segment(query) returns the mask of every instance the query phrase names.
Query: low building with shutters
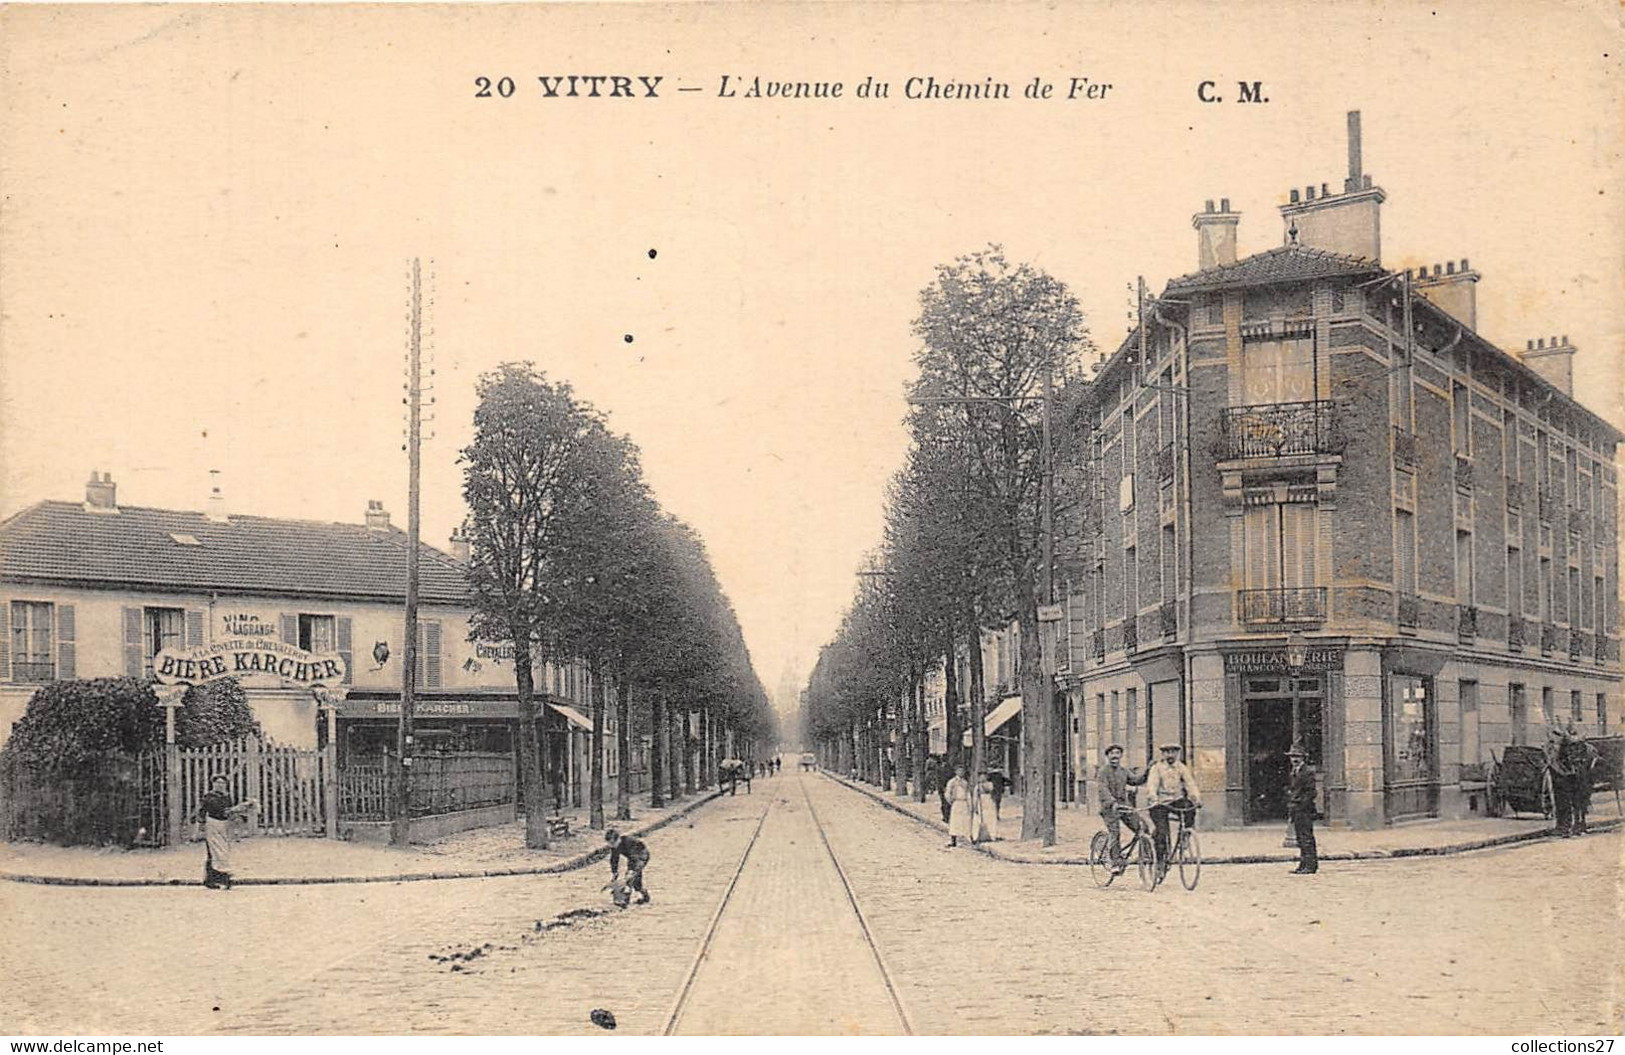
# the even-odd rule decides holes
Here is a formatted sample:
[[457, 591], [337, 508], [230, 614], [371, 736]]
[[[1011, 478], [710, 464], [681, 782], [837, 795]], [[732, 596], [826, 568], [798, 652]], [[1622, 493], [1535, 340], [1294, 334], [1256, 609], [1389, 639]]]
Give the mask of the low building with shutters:
[[[111, 477], [93, 473], [82, 502], [40, 501], [0, 523], [0, 743], [40, 685], [58, 679], [151, 675], [158, 653], [245, 638], [273, 638], [312, 653], [340, 655], [346, 668], [334, 725], [341, 765], [361, 765], [394, 750], [403, 671], [406, 537], [378, 502], [369, 503], [363, 523], [351, 524], [119, 505]], [[510, 646], [468, 640], [469, 608], [462, 564], [456, 557], [426, 545], [420, 548], [417, 735], [420, 751], [514, 753], [520, 718]], [[585, 802], [590, 770], [590, 676], [578, 663], [537, 664], [537, 718], [547, 785], [567, 805]], [[283, 744], [311, 748], [326, 740], [326, 724], [312, 691], [260, 673], [239, 678], [266, 735]], [[612, 690], [606, 756], [607, 794], [613, 796], [618, 772]], [[639, 772], [647, 752], [640, 742], [633, 750]]]
[[1541, 744], [1548, 724], [1574, 722], [1587, 736], [1620, 732], [1619, 430], [1583, 404], [1572, 389], [1574, 346], [1554, 336], [1509, 352], [1477, 333], [1476, 288], [1482, 276], [1463, 260], [1416, 271], [1383, 264], [1379, 215], [1386, 193], [1360, 170], [1358, 115], [1350, 115], [1350, 171], [1339, 192], [1312, 186], [1281, 204], [1282, 244], [1238, 259], [1238, 214], [1226, 199], [1195, 214], [1199, 270], [1169, 281], [1069, 410], [1067, 448], [1079, 454], [1062, 472], [1072, 522], [1063, 538], [1066, 652], [1061, 657], [1066, 749], [1083, 802], [1106, 744], [1123, 743], [1131, 765], [1143, 765], [1163, 742], [1181, 744], [1205, 796], [1205, 824], [1281, 823], [1290, 746], [1301, 742], [1319, 773], [1324, 816], [1357, 827], [1482, 810], [1484, 771], [1508, 744]]

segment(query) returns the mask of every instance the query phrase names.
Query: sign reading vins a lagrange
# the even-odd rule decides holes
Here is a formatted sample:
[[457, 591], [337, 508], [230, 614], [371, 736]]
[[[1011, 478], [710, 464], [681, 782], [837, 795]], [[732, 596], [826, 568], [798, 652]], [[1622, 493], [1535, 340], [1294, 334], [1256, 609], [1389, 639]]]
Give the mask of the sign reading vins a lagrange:
[[[1287, 673], [1289, 669], [1286, 649], [1259, 649], [1225, 653], [1225, 670], [1229, 673]], [[1339, 648], [1310, 648], [1304, 652], [1304, 661], [1298, 670], [1304, 672], [1322, 672], [1342, 669], [1343, 663], [1343, 650]]]
[[186, 649], [163, 649], [154, 659], [154, 675], [163, 684], [199, 684], [227, 677], [269, 676], [300, 685], [339, 685], [343, 680], [347, 669], [343, 657], [336, 654], [314, 654], [278, 639], [246, 638], [229, 638], [209, 644]]

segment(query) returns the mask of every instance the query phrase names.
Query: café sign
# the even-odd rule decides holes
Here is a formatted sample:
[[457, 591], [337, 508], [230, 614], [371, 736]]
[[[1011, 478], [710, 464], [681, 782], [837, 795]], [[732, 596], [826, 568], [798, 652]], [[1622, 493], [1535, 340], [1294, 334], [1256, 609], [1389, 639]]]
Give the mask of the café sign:
[[344, 658], [334, 653], [315, 654], [279, 640], [260, 637], [233, 637], [188, 649], [164, 649], [154, 659], [154, 673], [159, 683], [197, 685], [228, 677], [270, 676], [301, 686], [336, 685], [343, 682], [347, 670]]
[[[1292, 669], [1288, 659], [1288, 649], [1258, 649], [1225, 653], [1225, 669], [1227, 673], [1287, 673]], [[1300, 672], [1323, 672], [1343, 669], [1343, 650], [1339, 648], [1308, 648], [1304, 651], [1302, 664], [1296, 669]]]

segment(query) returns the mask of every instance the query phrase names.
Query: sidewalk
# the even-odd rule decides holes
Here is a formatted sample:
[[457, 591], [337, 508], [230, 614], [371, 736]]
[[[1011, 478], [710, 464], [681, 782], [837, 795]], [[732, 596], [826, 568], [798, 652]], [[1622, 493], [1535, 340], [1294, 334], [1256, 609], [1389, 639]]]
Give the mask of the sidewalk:
[[[1355, 861], [1455, 854], [1554, 836], [1550, 823], [1543, 819], [1476, 818], [1422, 822], [1372, 830], [1315, 826], [1320, 861]], [[1087, 843], [1103, 825], [1097, 813], [1080, 803], [1057, 809], [1057, 843], [1046, 849], [1036, 840], [1019, 840], [1023, 809], [1019, 798], [1006, 796], [1002, 804], [999, 842], [978, 844], [975, 849], [1005, 861], [1036, 864], [1087, 864]], [[1282, 847], [1287, 825], [1283, 822], [1242, 828], [1199, 829], [1203, 864], [1272, 864], [1297, 862], [1297, 849]], [[923, 803], [824, 771], [824, 776], [947, 834], [935, 792]], [[1610, 796], [1605, 807], [1601, 796], [1595, 801], [1589, 825], [1592, 832], [1616, 829], [1621, 823]]]
[[[454, 834], [436, 842], [403, 849], [372, 843], [304, 837], [253, 837], [234, 843], [236, 885], [272, 885], [410, 881], [553, 873], [578, 869], [607, 855], [601, 831], [588, 828], [586, 807], [563, 811], [571, 823], [572, 835], [552, 841], [547, 850], [526, 850], [523, 821]], [[100, 886], [201, 886], [205, 850], [202, 841], [158, 849], [65, 847], [33, 842], [0, 843], [0, 880], [57, 885]], [[615, 822], [613, 802], [607, 806], [607, 823], [631, 834], [647, 834], [680, 819], [720, 794], [714, 790], [702, 791], [656, 810], [634, 798], [632, 822]]]

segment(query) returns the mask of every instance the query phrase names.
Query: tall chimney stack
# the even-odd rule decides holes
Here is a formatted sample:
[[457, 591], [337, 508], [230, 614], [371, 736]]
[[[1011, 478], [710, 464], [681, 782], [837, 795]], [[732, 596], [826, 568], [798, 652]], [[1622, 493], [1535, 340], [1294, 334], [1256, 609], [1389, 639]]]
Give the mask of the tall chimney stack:
[[1448, 262], [1443, 272], [1436, 263], [1431, 271], [1426, 267], [1420, 268], [1420, 277], [1415, 286], [1417, 292], [1476, 332], [1476, 284], [1482, 275], [1470, 268], [1468, 259], [1463, 258], [1458, 269], [1455, 261]]
[[1348, 173], [1342, 193], [1328, 193], [1328, 186], [1322, 183], [1318, 197], [1313, 183], [1301, 198], [1294, 191], [1288, 203], [1280, 206], [1286, 242], [1380, 263], [1380, 208], [1386, 192], [1371, 183], [1371, 178], [1363, 172], [1361, 125], [1359, 110], [1347, 113], [1348, 153]]
[[109, 473], [100, 473], [93, 470], [86, 485], [85, 509], [94, 512], [117, 513], [116, 486]]
[[1519, 356], [1522, 362], [1569, 397], [1573, 398], [1573, 362], [1576, 350], [1566, 334], [1560, 340], [1554, 335], [1548, 343], [1545, 339], [1535, 341]]
[[365, 516], [365, 524], [368, 529], [375, 530], [388, 530], [390, 526], [390, 515], [379, 500], [369, 500]]
[[1236, 263], [1237, 256], [1236, 237], [1240, 214], [1231, 211], [1229, 199], [1224, 197], [1216, 210], [1214, 200], [1206, 200], [1204, 211], [1195, 214], [1192, 219], [1192, 225], [1198, 232], [1199, 271]]
[[209, 470], [210, 490], [207, 500], [206, 516], [210, 521], [224, 523], [229, 521], [228, 511], [220, 483], [221, 470], [215, 469]]

